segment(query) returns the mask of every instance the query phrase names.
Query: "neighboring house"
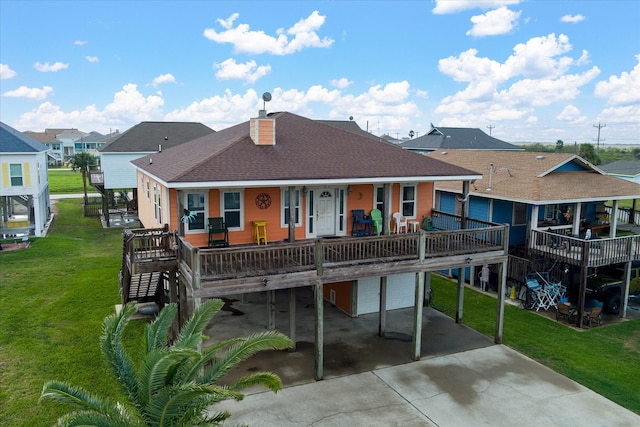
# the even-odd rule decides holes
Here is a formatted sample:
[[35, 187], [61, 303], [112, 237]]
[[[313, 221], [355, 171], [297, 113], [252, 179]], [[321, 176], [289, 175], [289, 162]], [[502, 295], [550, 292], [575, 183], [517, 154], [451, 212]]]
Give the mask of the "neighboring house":
[[634, 161], [623, 160], [605, 164], [599, 166], [600, 170], [601, 170], [609, 175], [617, 177], [622, 179], [640, 184], [640, 161]]
[[49, 159], [48, 165], [61, 165], [76, 153], [86, 151], [96, 155], [98, 149], [104, 145], [106, 140], [111, 136], [106, 136], [94, 131], [87, 134], [76, 129], [45, 129], [44, 132], [25, 131], [24, 134], [45, 145], [50, 148], [48, 153]]
[[200, 123], [186, 122], [141, 122], [124, 132], [110, 138], [104, 146], [99, 149], [101, 173], [91, 173], [91, 183], [104, 196], [115, 190], [122, 190], [126, 191], [133, 189], [133, 199], [137, 198], [137, 183], [135, 167], [130, 163], [134, 160], [152, 153], [161, 151], [214, 132], [215, 131]]
[[[436, 187], [436, 204], [441, 211], [454, 213], [460, 211], [464, 201], [470, 217], [510, 225], [509, 241], [512, 248], [512, 253], [542, 255], [558, 261], [558, 266], [564, 263], [585, 267], [596, 267], [640, 257], [640, 241], [625, 242], [616, 240], [618, 201], [640, 198], [640, 185], [609, 176], [587, 161], [574, 154], [494, 151], [447, 150], [447, 154], [436, 155], [438, 159], [450, 164], [471, 169], [482, 174], [482, 178], [470, 183], [468, 198], [463, 196], [462, 183], [439, 182]], [[570, 252], [546, 254], [540, 249], [540, 242], [554, 238], [549, 232], [571, 237], [566, 242], [586, 245], [593, 251], [589, 260], [572, 256]], [[605, 207], [607, 201], [613, 201], [613, 215], [609, 215]], [[612, 238], [605, 244], [593, 243], [596, 237]], [[616, 254], [616, 245], [624, 247], [624, 253]], [[585, 242], [587, 230], [591, 230], [591, 241]], [[612, 249], [607, 253], [601, 249], [610, 244]], [[470, 279], [476, 275], [467, 271], [466, 275]]]
[[401, 141], [400, 146], [405, 149], [427, 155], [437, 150], [444, 151], [452, 149], [480, 150], [521, 151], [525, 150], [521, 147], [508, 143], [488, 135], [478, 128], [466, 128], [436, 127], [432, 127], [425, 135], [409, 140]]
[[[240, 124], [134, 161], [137, 172], [139, 218], [146, 228], [167, 227], [171, 230], [179, 230], [192, 246], [207, 248], [209, 241], [208, 218], [222, 217], [228, 229], [228, 243], [233, 246], [256, 241], [255, 222], [266, 222], [266, 239], [267, 243], [345, 237], [352, 235], [352, 209], [362, 209], [368, 214], [374, 207], [383, 212], [383, 228], [387, 233], [393, 229], [392, 213], [400, 212], [418, 228], [425, 216], [432, 215], [434, 183], [443, 180], [471, 180], [479, 177], [476, 173], [410, 152], [361, 132], [345, 131], [339, 127], [286, 112], [260, 116]], [[327, 298], [337, 303], [344, 311], [353, 316], [377, 311], [379, 307], [379, 277], [372, 274], [348, 286], [325, 286]], [[387, 309], [412, 306], [414, 302], [415, 273], [389, 277]], [[185, 211], [190, 218], [182, 217]]]
[[1, 156], [0, 193], [0, 227], [2, 235], [32, 235], [40, 237], [45, 235], [46, 225], [50, 218], [50, 205], [47, 160], [48, 147], [0, 121], [0, 152]]
[[49, 158], [48, 165], [62, 165], [64, 159], [63, 142], [57, 139], [56, 135], [62, 132], [65, 129], [45, 129], [45, 131], [43, 132], [25, 131], [24, 134], [33, 139], [46, 145], [49, 149], [48, 154]]

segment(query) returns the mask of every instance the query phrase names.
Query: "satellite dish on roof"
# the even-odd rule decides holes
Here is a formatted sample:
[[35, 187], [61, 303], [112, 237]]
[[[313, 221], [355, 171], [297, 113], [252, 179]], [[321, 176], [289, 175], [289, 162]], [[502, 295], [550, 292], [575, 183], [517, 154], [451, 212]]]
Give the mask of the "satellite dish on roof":
[[262, 94], [263, 104], [263, 110], [266, 110], [266, 102], [269, 102], [272, 98], [272, 97], [271, 93], [267, 92], [266, 92]]

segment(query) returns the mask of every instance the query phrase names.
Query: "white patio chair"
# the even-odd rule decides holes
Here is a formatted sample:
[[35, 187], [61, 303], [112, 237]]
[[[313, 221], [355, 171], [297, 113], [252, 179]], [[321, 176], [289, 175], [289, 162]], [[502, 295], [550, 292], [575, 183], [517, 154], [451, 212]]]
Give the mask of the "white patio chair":
[[399, 233], [402, 232], [403, 227], [405, 232], [409, 231], [408, 230], [408, 225], [406, 217], [402, 216], [401, 213], [397, 212], [392, 215], [394, 220], [395, 226], [395, 233]]

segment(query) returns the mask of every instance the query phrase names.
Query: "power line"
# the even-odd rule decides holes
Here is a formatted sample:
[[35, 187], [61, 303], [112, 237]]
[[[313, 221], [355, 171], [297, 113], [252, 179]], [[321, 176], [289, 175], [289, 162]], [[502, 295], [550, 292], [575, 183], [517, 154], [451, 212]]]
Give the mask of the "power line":
[[[600, 122], [596, 125], [597, 124], [592, 125], [598, 129], [597, 142], [597, 151], [599, 151], [599, 147], [601, 138], [600, 139], [601, 128], [607, 127], [606, 126], [606, 124], [601, 124]], [[604, 139], [601, 140], [604, 141]]]

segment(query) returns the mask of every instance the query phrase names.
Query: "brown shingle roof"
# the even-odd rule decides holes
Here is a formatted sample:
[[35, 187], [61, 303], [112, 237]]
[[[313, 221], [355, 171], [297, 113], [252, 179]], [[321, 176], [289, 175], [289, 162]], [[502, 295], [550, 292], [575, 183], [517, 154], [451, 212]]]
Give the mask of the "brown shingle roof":
[[413, 177], [425, 181], [450, 178], [472, 178], [476, 175], [468, 170], [408, 151], [382, 141], [290, 113], [285, 112], [268, 115], [276, 121], [276, 144], [272, 146], [256, 146], [249, 136], [249, 122], [245, 122], [167, 150], [133, 161], [135, 165], [169, 183], [226, 182], [247, 182], [277, 180], [281, 181], [332, 180]]
[[[470, 193], [487, 197], [529, 202], [544, 201], [575, 201], [640, 198], [640, 185], [613, 177], [601, 174], [599, 170], [576, 155], [564, 153], [551, 153], [484, 151], [448, 150], [445, 156], [439, 150], [431, 154], [448, 163], [474, 170], [483, 175], [482, 179], [477, 180], [470, 188]], [[443, 183], [437, 183], [437, 188], [461, 191], [462, 185], [458, 183]], [[494, 173], [490, 172], [492, 163]], [[491, 190], [488, 189], [491, 180]]]

